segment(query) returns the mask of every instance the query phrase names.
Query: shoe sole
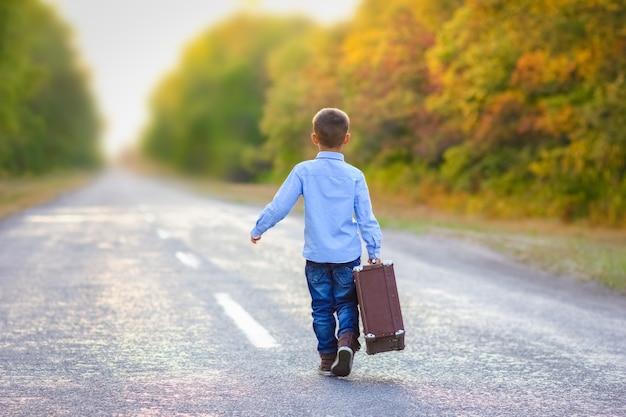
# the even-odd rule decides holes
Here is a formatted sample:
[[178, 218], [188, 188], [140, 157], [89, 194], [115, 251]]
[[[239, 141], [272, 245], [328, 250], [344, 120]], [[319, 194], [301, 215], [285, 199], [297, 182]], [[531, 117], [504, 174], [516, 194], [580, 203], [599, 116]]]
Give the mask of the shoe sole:
[[337, 357], [335, 361], [331, 367], [331, 371], [335, 376], [342, 377], [348, 376], [350, 374], [352, 365], [353, 357], [353, 351], [348, 347], [340, 347], [337, 353]]
[[330, 371], [325, 371], [318, 369], [318, 374], [324, 376], [331, 377], [335, 377], [335, 375]]

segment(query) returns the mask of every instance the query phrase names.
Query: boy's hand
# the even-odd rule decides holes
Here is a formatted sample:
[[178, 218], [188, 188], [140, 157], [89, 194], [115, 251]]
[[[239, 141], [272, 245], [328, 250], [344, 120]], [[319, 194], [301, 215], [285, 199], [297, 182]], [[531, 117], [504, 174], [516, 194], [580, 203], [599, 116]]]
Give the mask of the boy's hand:
[[368, 259], [368, 263], [371, 264], [378, 264], [382, 263], [382, 260], [379, 258], [373, 259], [369, 258], [371, 259]]
[[250, 239], [253, 244], [256, 244], [261, 238], [260, 236], [255, 238], [256, 237], [252, 237], [251, 235]]

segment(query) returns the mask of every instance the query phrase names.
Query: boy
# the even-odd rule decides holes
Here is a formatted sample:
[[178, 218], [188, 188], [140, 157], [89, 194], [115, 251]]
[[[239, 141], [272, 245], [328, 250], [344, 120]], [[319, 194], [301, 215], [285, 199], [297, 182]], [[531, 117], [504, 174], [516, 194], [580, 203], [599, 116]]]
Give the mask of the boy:
[[344, 162], [343, 148], [350, 140], [348, 115], [337, 108], [324, 108], [313, 117], [312, 141], [320, 148], [316, 158], [296, 165], [279, 189], [272, 202], [265, 207], [251, 232], [251, 240], [255, 245], [261, 238], [262, 234], [281, 220], [288, 214], [301, 194], [304, 200], [305, 222], [303, 256], [306, 260], [305, 274], [312, 300], [313, 329], [318, 341], [318, 351], [322, 360], [317, 372], [323, 375], [348, 376], [351, 371], [354, 353], [360, 349], [358, 300], [352, 274], [353, 267], [360, 265], [361, 242], [357, 228], [365, 242], [370, 264], [380, 262], [381, 232], [379, 224], [373, 214], [368, 190], [363, 172]]

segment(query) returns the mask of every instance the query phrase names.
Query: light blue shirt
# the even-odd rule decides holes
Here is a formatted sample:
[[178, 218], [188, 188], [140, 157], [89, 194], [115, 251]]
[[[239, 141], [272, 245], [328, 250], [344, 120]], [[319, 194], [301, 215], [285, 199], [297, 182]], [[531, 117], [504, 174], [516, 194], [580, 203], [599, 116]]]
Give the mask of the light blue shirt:
[[350, 262], [361, 256], [361, 242], [358, 231], [365, 242], [369, 258], [379, 258], [382, 236], [379, 224], [373, 213], [367, 185], [363, 174], [360, 170], [345, 162], [343, 153], [322, 151], [318, 153], [316, 159], [302, 162], [295, 166], [276, 194], [272, 202], [265, 207], [251, 232], [251, 237], [259, 237], [288, 215], [301, 194], [304, 200], [305, 222], [303, 257], [314, 262], [323, 263], [343, 263]]

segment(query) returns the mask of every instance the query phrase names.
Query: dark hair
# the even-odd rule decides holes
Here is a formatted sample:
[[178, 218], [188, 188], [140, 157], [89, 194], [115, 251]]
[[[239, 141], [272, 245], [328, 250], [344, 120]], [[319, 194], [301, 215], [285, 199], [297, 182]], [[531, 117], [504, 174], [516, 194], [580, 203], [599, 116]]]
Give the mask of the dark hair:
[[312, 121], [313, 126], [313, 130], [321, 144], [329, 148], [337, 148], [342, 144], [349, 129], [349, 118], [347, 114], [341, 110], [336, 108], [323, 108], [315, 115]]

